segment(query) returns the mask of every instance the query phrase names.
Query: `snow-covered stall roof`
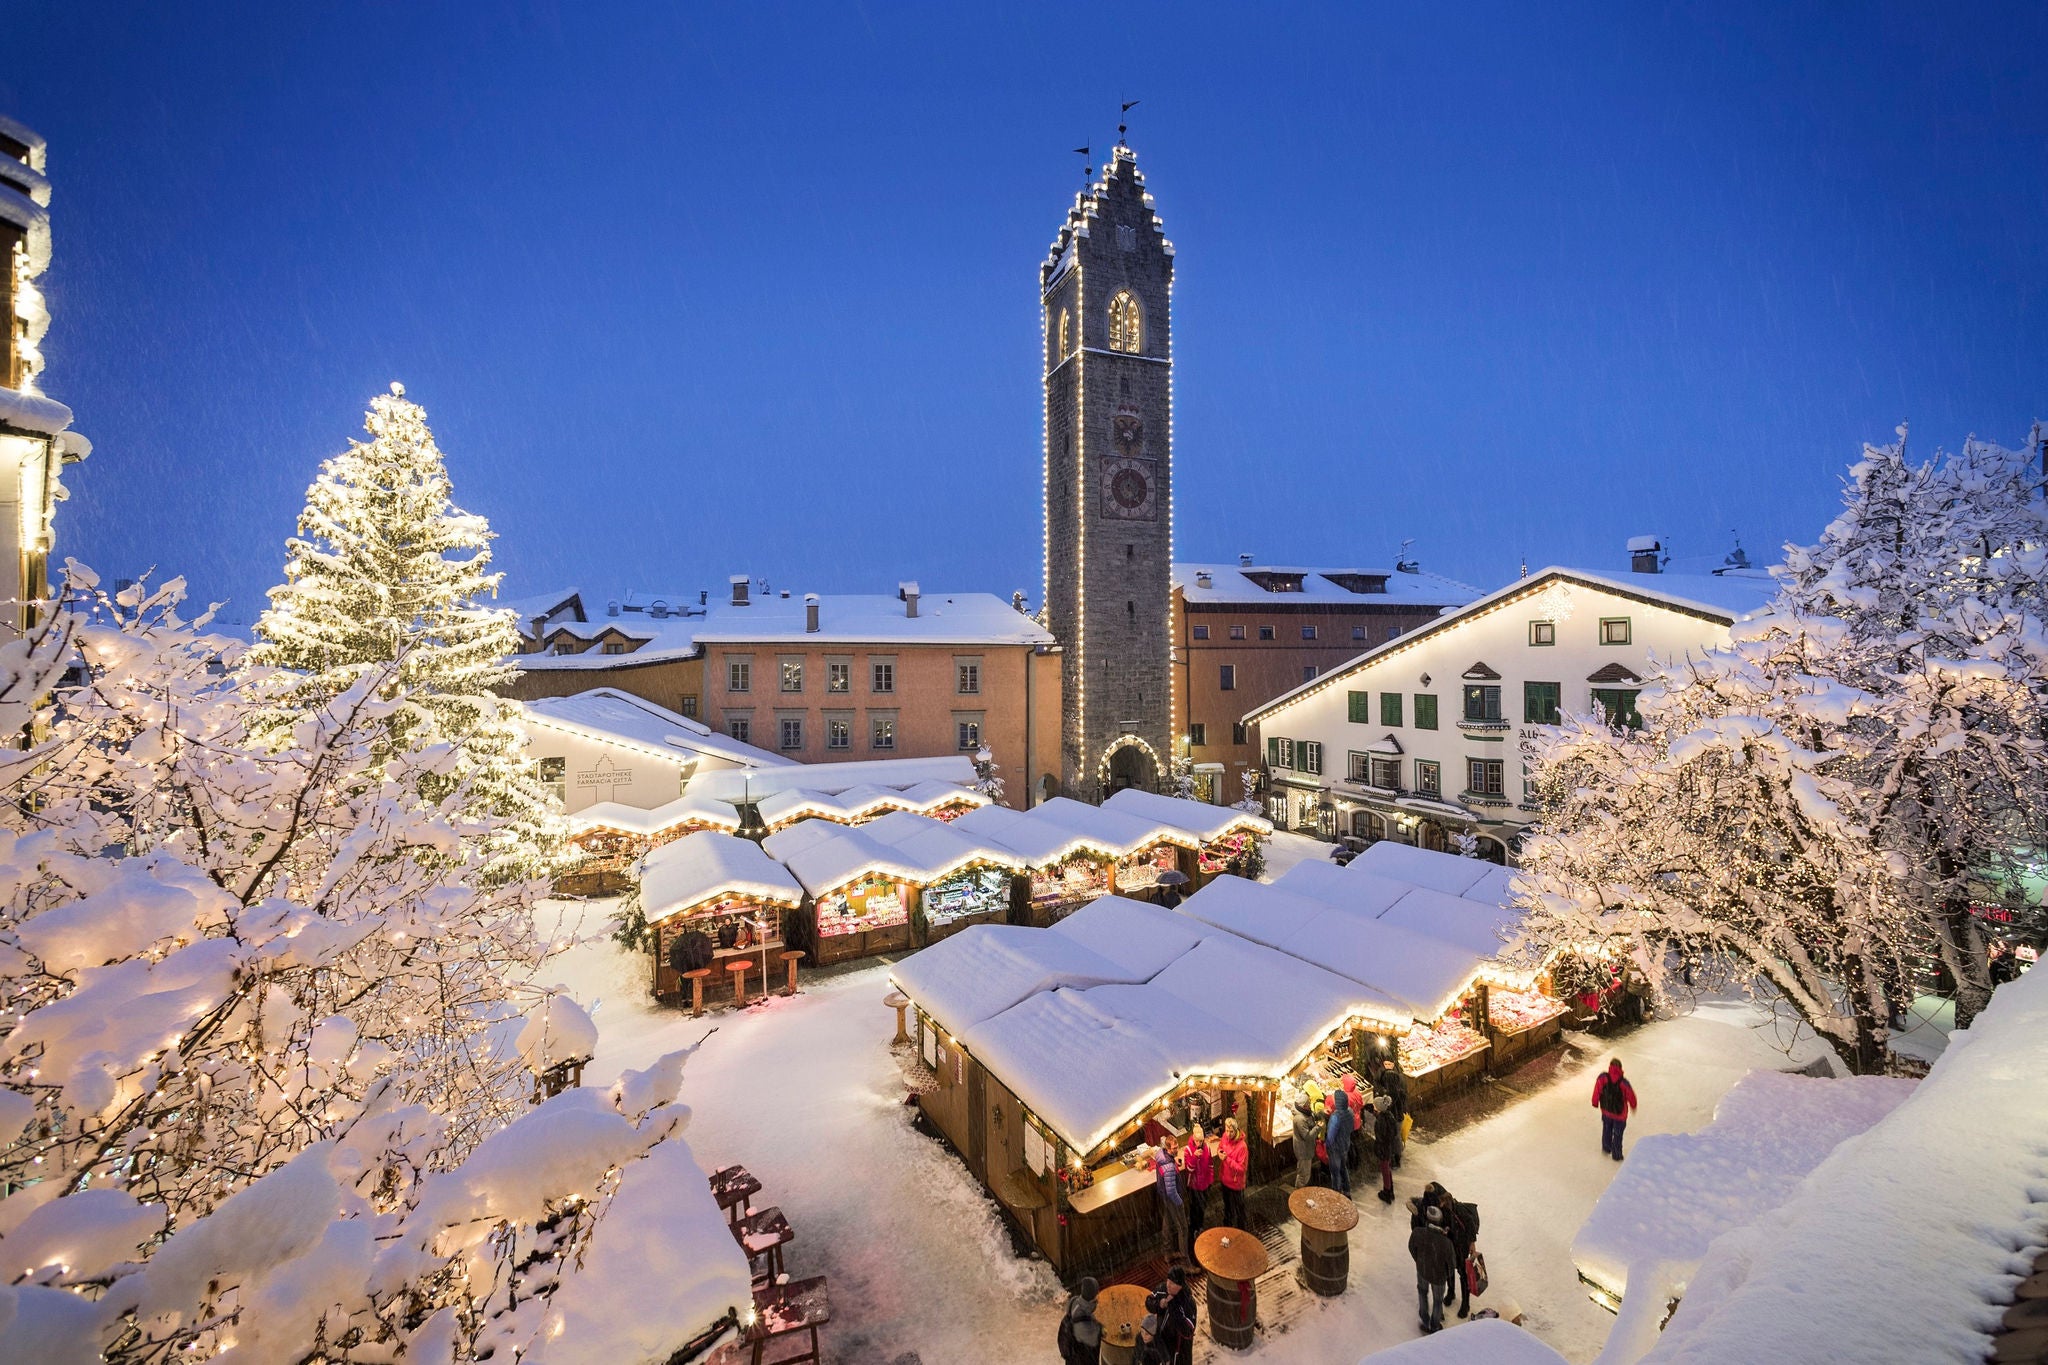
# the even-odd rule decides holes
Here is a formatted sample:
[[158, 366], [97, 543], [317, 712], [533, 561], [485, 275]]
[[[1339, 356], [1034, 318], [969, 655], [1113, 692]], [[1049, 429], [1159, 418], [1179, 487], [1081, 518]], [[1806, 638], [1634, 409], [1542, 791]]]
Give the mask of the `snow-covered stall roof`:
[[1281, 951], [1221, 933], [1205, 939], [1150, 979], [1148, 989], [1164, 991], [1210, 1013], [1262, 1046], [1254, 1053], [1212, 1066], [1229, 1074], [1277, 1077], [1288, 1073], [1335, 1029], [1354, 1017], [1404, 1032], [1412, 1022], [1411, 1014], [1386, 994]]
[[2037, 969], [1998, 989], [1970, 1030], [1957, 1032], [1915, 1092], [1867, 1132], [1843, 1142], [1778, 1209], [1712, 1243], [1671, 1323], [1644, 1359], [1646, 1365], [1704, 1365], [1732, 1360], [1978, 1362], [1986, 1358], [1990, 1331], [2048, 1234], [2039, 1136], [2048, 1120], [2040, 1078], [2048, 1072], [2048, 972]]
[[1114, 849], [1117, 856], [1125, 856], [1162, 843], [1194, 848], [1202, 842], [1176, 825], [1101, 806], [1094, 806], [1063, 797], [1054, 797], [1025, 813], [1032, 819], [1072, 831], [1075, 835], [1098, 845]]
[[1331, 911], [1329, 904], [1273, 886], [1230, 875], [1221, 875], [1176, 907], [1179, 913], [1260, 944], [1277, 947], [1305, 925]]
[[611, 688], [595, 688], [569, 696], [537, 699], [523, 703], [530, 723], [630, 747], [655, 759], [684, 768], [704, 756], [748, 768], [795, 767], [791, 760], [711, 731], [706, 725], [627, 692]]
[[1160, 906], [1119, 896], [1101, 896], [1074, 911], [1045, 932], [1069, 938], [1119, 964], [1131, 973], [1127, 980], [1146, 981], [1208, 936], [1199, 924]]
[[1461, 1321], [1450, 1319], [1446, 1330], [1373, 1353], [1360, 1361], [1357, 1365], [1567, 1365], [1564, 1357], [1526, 1330], [1497, 1318]]
[[940, 880], [973, 865], [992, 865], [1019, 871], [1023, 865], [1016, 855], [993, 841], [978, 839], [969, 832], [958, 831], [952, 824], [906, 811], [895, 811], [860, 826], [869, 837], [897, 851], [919, 875], [912, 879], [925, 883]]
[[1059, 987], [1080, 987], [1137, 981], [1142, 977], [1072, 938], [1022, 926], [977, 924], [940, 941], [892, 966], [890, 981], [953, 1034], [961, 1034], [1035, 994]]
[[864, 875], [879, 875], [924, 886], [978, 863], [1015, 868], [1021, 865], [1016, 855], [998, 845], [959, 832], [950, 824], [907, 812], [895, 812], [863, 825], [842, 825], [816, 820], [800, 822], [768, 836], [762, 845], [768, 854], [782, 862], [814, 897], [830, 893]]
[[1515, 908], [1443, 893], [1420, 886], [1394, 904], [1378, 918], [1382, 922], [1457, 944], [1488, 958], [1498, 958], [1520, 926], [1523, 917]]
[[1275, 888], [1318, 899], [1336, 907], [1375, 917], [1379, 916], [1416, 888], [1412, 883], [1355, 870], [1355, 866], [1342, 868], [1331, 862], [1309, 860], [1298, 863], [1271, 883]]
[[708, 830], [695, 832], [651, 850], [640, 860], [639, 879], [642, 906], [648, 921], [658, 921], [719, 898], [737, 895], [768, 904], [795, 906], [802, 900], [802, 890], [796, 878], [752, 841], [721, 832]]
[[697, 824], [725, 830], [737, 830], [741, 822], [739, 812], [730, 804], [706, 797], [696, 790], [692, 790], [658, 807], [642, 808], [611, 801], [599, 802], [564, 817], [571, 834], [602, 831], [648, 836], [686, 824]]
[[1381, 840], [1370, 845], [1355, 857], [1344, 870], [1353, 874], [1366, 873], [1453, 895], [1463, 895], [1496, 866], [1484, 860], [1428, 850], [1390, 840]]
[[707, 795], [731, 802], [758, 801], [785, 791], [798, 790], [834, 796], [863, 785], [900, 791], [924, 783], [938, 782], [966, 789], [977, 780], [971, 759], [961, 754], [931, 758], [907, 758], [816, 764], [778, 763], [774, 770], [743, 773], [728, 771], [704, 773], [693, 779], [693, 786], [701, 786]]
[[1174, 826], [1206, 845], [1238, 830], [1248, 830], [1264, 836], [1272, 833], [1272, 823], [1261, 816], [1234, 808], [1158, 794], [1134, 788], [1126, 788], [1110, 796], [1102, 808], [1132, 815], [1138, 819]]
[[1083, 990], [1064, 988], [1037, 993], [961, 1035], [968, 1051], [1077, 1152], [1089, 1153], [1189, 1074], [1240, 1074], [1266, 1046], [1173, 994], [1147, 985], [1105, 985]]
[[922, 813], [959, 805], [979, 806], [989, 804], [989, 798], [977, 791], [943, 782], [928, 781], [901, 788], [864, 784], [833, 793], [801, 789], [782, 790], [760, 801], [757, 806], [762, 822], [771, 830], [802, 819], [815, 818], [841, 823], [855, 823], [882, 811], [907, 811]]
[[1037, 868], [1052, 867], [1075, 853], [1084, 851], [1106, 857], [1119, 856], [1121, 846], [1082, 834], [1070, 826], [1036, 816], [1036, 811], [1019, 812], [1005, 807], [990, 805], [961, 815], [953, 823], [967, 833], [996, 842], [1016, 853], [1029, 867]]

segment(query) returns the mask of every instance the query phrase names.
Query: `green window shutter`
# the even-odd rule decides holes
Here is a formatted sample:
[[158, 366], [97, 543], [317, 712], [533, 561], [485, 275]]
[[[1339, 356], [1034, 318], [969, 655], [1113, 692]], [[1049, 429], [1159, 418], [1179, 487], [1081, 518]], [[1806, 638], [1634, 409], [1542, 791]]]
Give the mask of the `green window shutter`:
[[1524, 684], [1524, 722], [1531, 724], [1555, 724], [1559, 717], [1560, 683], [1527, 681]]
[[1381, 724], [1392, 727], [1400, 727], [1402, 723], [1402, 694], [1395, 692], [1382, 692], [1380, 696], [1380, 718]]
[[1369, 692], [1351, 691], [1348, 694], [1348, 720], [1353, 723], [1370, 724], [1369, 701]]
[[1279, 738], [1269, 736], [1266, 742], [1267, 750], [1267, 762], [1270, 767], [1279, 767]]
[[1416, 694], [1414, 698], [1414, 722], [1417, 729], [1434, 730], [1438, 728], [1437, 697], [1432, 694]]

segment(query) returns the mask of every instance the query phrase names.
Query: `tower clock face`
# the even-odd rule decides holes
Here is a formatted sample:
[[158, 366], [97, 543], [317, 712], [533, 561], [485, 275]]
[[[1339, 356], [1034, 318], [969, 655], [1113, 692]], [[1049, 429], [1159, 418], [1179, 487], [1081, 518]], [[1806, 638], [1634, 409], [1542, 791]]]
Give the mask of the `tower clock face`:
[[1156, 461], [1122, 458], [1105, 461], [1102, 474], [1103, 508], [1106, 517], [1119, 520], [1152, 520], [1156, 513]]

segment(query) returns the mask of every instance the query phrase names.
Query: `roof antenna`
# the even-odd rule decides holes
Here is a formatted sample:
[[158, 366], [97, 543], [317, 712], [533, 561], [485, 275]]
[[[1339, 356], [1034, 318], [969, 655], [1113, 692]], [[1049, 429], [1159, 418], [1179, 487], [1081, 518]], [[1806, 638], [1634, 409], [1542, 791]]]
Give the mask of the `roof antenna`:
[[1138, 105], [1141, 101], [1122, 101], [1120, 111], [1120, 121], [1118, 127], [1118, 147], [1128, 149], [1125, 140], [1127, 132], [1127, 121], [1128, 111]]
[[1092, 164], [1088, 164], [1092, 156], [1091, 147], [1085, 145], [1072, 150], [1084, 158], [1084, 188], [1092, 179]]

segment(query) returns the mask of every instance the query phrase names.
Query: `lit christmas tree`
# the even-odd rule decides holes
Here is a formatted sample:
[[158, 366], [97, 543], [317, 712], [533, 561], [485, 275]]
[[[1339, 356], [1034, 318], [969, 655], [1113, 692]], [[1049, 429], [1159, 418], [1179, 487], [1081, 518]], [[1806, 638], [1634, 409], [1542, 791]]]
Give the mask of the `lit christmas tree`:
[[260, 684], [275, 701], [266, 727], [277, 734], [373, 673], [390, 678], [385, 694], [403, 699], [386, 724], [391, 752], [447, 747], [452, 762], [423, 779], [430, 798], [462, 786], [497, 823], [488, 837], [487, 864], [493, 878], [533, 875], [545, 871], [559, 843], [558, 806], [527, 754], [515, 707], [493, 691], [510, 680], [519, 637], [512, 613], [480, 604], [496, 592], [501, 576], [489, 571], [491, 533], [485, 519], [454, 507], [448, 472], [422, 410], [397, 385], [373, 400], [365, 424], [371, 438], [326, 461], [311, 488], [288, 552], [285, 577], [257, 622], [248, 667], [279, 672]]

